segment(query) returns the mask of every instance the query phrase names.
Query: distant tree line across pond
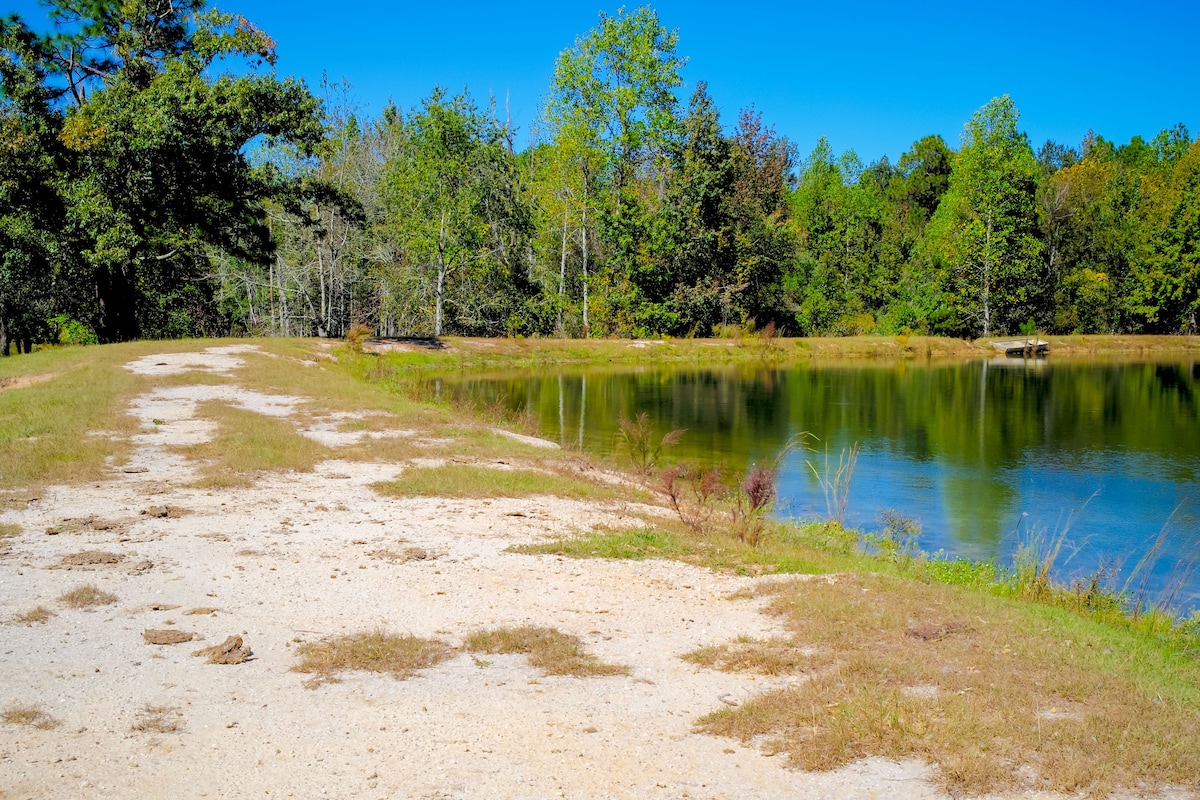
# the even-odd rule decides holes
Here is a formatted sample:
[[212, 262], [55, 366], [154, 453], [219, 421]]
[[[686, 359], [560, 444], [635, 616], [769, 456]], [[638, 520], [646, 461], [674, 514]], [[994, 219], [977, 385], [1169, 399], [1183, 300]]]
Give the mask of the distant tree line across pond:
[[[15, 16], [0, 20], [0, 352], [42, 341], [100, 341], [233, 333], [338, 336], [360, 323], [381, 335], [710, 336], [758, 325], [794, 335], [926, 333], [970, 337], [1022, 332], [1194, 333], [1200, 296], [1200, 145], [1182, 125], [1120, 145], [1090, 133], [1078, 148], [1049, 142], [1034, 150], [1009, 96], [995, 97], [966, 122], [957, 151], [936, 135], [919, 140], [894, 164], [884, 158], [866, 166], [854, 152], [835, 154], [823, 138], [805, 157], [750, 107], [728, 126], [700, 80], [685, 104], [677, 39], [650, 7], [608, 15], [561, 54], [528, 147], [514, 147], [515, 131], [494, 106], [436, 88], [411, 110], [390, 106], [372, 120], [354, 113], [345, 86], [325, 85], [319, 100], [303, 82], [274, 74], [275, 42], [246, 19], [206, 8], [202, 0], [52, 0], [52, 33], [39, 33]], [[218, 73], [239, 60], [246, 68]]]

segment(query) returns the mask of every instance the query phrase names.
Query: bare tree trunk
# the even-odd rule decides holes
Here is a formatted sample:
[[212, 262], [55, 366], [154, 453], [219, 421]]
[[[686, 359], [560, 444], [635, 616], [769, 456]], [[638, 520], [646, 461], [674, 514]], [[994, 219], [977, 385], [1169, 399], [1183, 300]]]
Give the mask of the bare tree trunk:
[[318, 263], [317, 267], [319, 284], [319, 307], [317, 323], [317, 330], [318, 336], [323, 337], [327, 335], [326, 322], [328, 318], [327, 303], [327, 292], [322, 248], [319, 243], [316, 248], [318, 259]]
[[559, 335], [563, 335], [563, 308], [565, 289], [565, 279], [567, 252], [568, 229], [567, 218], [567, 212], [564, 210], [564, 219], [562, 237], [560, 268], [560, 279], [558, 295], [558, 314], [556, 330]]
[[582, 301], [583, 299], [582, 311], [583, 333], [584, 338], [590, 337], [588, 309], [588, 253], [586, 227], [586, 192], [582, 213], [581, 238], [582, 258], [583, 292]]
[[992, 218], [989, 213], [987, 219], [985, 240], [984, 265], [982, 286], [983, 292], [983, 337], [990, 337], [990, 307], [991, 251]]
[[288, 309], [286, 289], [284, 283], [284, 279], [281, 260], [277, 259], [277, 264], [280, 268], [276, 272], [279, 283], [280, 311], [281, 329], [282, 335], [286, 337], [290, 335], [290, 322]]
[[434, 337], [440, 337], [442, 333], [443, 319], [443, 304], [446, 270], [445, 254], [446, 236], [446, 229], [445, 210], [443, 209], [441, 216], [441, 222], [437, 249], [438, 259], [438, 268], [435, 293], [435, 316]]
[[0, 357], [10, 357], [10, 343], [5, 313], [4, 304], [0, 301]]

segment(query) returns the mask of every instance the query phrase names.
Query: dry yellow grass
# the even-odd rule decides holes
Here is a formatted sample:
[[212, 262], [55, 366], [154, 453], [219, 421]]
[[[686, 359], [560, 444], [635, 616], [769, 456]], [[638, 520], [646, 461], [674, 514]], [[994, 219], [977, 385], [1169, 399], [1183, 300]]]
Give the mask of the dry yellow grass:
[[0, 713], [0, 717], [5, 723], [33, 727], [40, 730], [49, 730], [59, 726], [60, 722], [46, 713], [40, 706], [27, 704], [13, 704]]
[[476, 632], [465, 639], [465, 647], [470, 652], [482, 652], [492, 654], [527, 654], [530, 665], [541, 670], [547, 675], [569, 675], [581, 677], [623, 675], [631, 674], [628, 666], [604, 663], [593, 655], [586, 652], [578, 638], [547, 627], [530, 626], [508, 627]]
[[338, 682], [338, 673], [346, 671], [365, 671], [389, 674], [398, 679], [405, 679], [450, 657], [454, 650], [440, 640], [375, 631], [338, 637], [310, 643], [303, 643], [297, 648], [302, 661], [293, 667], [293, 671], [315, 675], [305, 686], [314, 688], [324, 683]]
[[749, 637], [740, 637], [731, 643], [703, 648], [684, 655], [683, 659], [698, 665], [717, 669], [728, 672], [749, 672], [765, 675], [777, 675], [803, 672], [813, 664], [814, 648], [801, 647], [791, 640], [780, 639], [760, 640]]
[[51, 617], [55, 616], [54, 612], [41, 605], [40, 605], [29, 611], [17, 614], [13, 617], [15, 623], [28, 625], [37, 624], [43, 624], [48, 621]]
[[106, 605], [116, 603], [118, 599], [115, 595], [101, 590], [93, 584], [85, 584], [65, 593], [59, 597], [59, 602], [70, 608], [85, 608], [100, 605]]
[[[812, 676], [804, 683], [763, 695], [740, 708], [721, 710], [699, 720], [699, 730], [743, 739], [770, 738], [774, 750], [787, 752], [792, 765], [808, 769], [831, 769], [869, 755], [897, 758], [915, 757], [937, 765], [943, 786], [957, 794], [993, 792], [1025, 785], [1061, 792], [1103, 796], [1115, 789], [1169, 783], [1200, 790], [1200, 667], [1185, 658], [1163, 665], [1164, 652], [1124, 632], [1048, 608], [889, 577], [841, 575], [834, 579], [775, 585], [769, 612], [782, 618], [793, 639], [812, 648], [796, 667]], [[753, 643], [743, 641], [738, 648], [692, 657], [726, 669], [757, 668]], [[763, 643], [760, 659], [777, 663], [776, 644]], [[1170, 683], [1158, 679], [1165, 671], [1183, 679]]]
[[22, 530], [20, 526], [10, 523], [0, 523], [0, 539], [16, 538], [21, 534]]
[[179, 731], [183, 728], [182, 711], [174, 707], [146, 705], [139, 714], [131, 728], [132, 732], [147, 733], [170, 733]]

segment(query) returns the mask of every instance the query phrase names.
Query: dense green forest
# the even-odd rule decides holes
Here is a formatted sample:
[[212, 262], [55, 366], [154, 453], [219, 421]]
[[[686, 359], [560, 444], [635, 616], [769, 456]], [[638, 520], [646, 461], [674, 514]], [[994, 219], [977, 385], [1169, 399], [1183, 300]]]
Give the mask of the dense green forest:
[[1054, 332], [1195, 332], [1200, 293], [1200, 146], [1182, 125], [1119, 145], [1092, 133], [1077, 147], [1051, 142], [1031, 147], [1009, 96], [994, 98], [966, 122], [957, 150], [935, 135], [914, 142], [895, 164], [835, 153], [823, 138], [806, 155], [751, 108], [722, 120], [703, 80], [686, 92], [676, 35], [647, 7], [606, 16], [560, 54], [528, 147], [516, 147], [517, 132], [495, 105], [437, 88], [413, 108], [388, 107], [373, 120], [355, 112], [345, 86], [325, 85], [318, 99], [303, 82], [274, 75], [274, 41], [242, 17], [209, 10], [201, 0], [53, 0], [54, 32], [40, 34], [15, 16], [0, 21], [0, 352], [42, 341], [99, 341], [234, 333], [339, 336], [360, 322], [382, 335], [710, 336], [758, 325], [795, 335], [927, 333], [975, 337], [1037, 329]]

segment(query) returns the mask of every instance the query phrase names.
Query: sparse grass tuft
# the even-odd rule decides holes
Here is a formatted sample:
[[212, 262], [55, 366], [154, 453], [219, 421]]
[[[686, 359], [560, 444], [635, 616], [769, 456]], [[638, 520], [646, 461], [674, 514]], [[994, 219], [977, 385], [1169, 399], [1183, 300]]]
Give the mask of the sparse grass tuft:
[[297, 672], [313, 674], [314, 678], [305, 684], [309, 688], [315, 688], [323, 683], [333, 683], [339, 680], [337, 674], [344, 671], [364, 671], [386, 673], [398, 679], [404, 679], [416, 675], [418, 671], [434, 666], [449, 657], [453, 651], [447, 644], [439, 640], [375, 631], [301, 644], [298, 648], [302, 661], [291, 669]]
[[492, 654], [528, 654], [530, 665], [541, 670], [547, 675], [570, 675], [579, 677], [625, 675], [631, 674], [628, 666], [603, 663], [594, 656], [585, 652], [579, 639], [551, 628], [532, 626], [500, 628], [488, 631], [479, 631], [465, 638], [465, 647], [470, 652], [480, 652]]
[[196, 415], [215, 419], [218, 425], [218, 433], [211, 441], [183, 448], [188, 456], [206, 462], [205, 477], [201, 482], [205, 487], [215, 488], [253, 484], [256, 474], [262, 471], [285, 471], [310, 472], [316, 464], [330, 457], [332, 451], [315, 441], [298, 433], [293, 422], [237, 408], [221, 402], [202, 403]]
[[106, 605], [116, 603], [118, 599], [116, 595], [101, 590], [93, 584], [85, 584], [59, 596], [59, 602], [71, 608], [85, 608], [100, 605]]
[[489, 498], [549, 495], [578, 499], [614, 499], [628, 494], [628, 490], [553, 473], [523, 469], [499, 469], [470, 465], [450, 464], [436, 467], [408, 467], [397, 480], [373, 484], [374, 489], [385, 496], [400, 497]]
[[22, 530], [20, 526], [12, 523], [0, 523], [0, 539], [16, 538], [21, 534]]
[[169, 733], [176, 732], [182, 729], [184, 725], [182, 721], [183, 713], [176, 707], [146, 705], [140, 713], [131, 728], [132, 732], [147, 733]]
[[48, 621], [51, 617], [55, 616], [54, 612], [41, 605], [39, 605], [32, 610], [14, 615], [14, 622], [27, 625], [38, 624], [43, 624]]
[[15, 704], [6, 708], [0, 715], [0, 719], [9, 724], [29, 726], [41, 730], [49, 730], [59, 726], [61, 722], [47, 714], [39, 705]]

